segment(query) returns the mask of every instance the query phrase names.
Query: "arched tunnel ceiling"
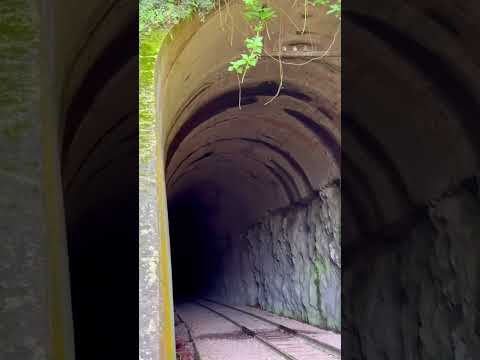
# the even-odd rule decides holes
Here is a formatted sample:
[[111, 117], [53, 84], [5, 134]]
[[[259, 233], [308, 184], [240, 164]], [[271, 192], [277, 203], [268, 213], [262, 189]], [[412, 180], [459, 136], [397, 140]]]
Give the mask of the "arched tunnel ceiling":
[[[231, 24], [217, 12], [202, 23], [185, 24], [174, 30], [173, 39], [161, 51], [157, 68], [159, 118], [165, 126], [162, 135], [166, 143], [166, 167], [167, 189], [170, 205], [187, 193], [196, 193], [208, 207], [217, 209], [215, 222], [218, 232], [237, 233], [260, 218], [266, 211], [288, 206], [311, 196], [324, 185], [340, 177], [340, 39], [337, 20], [318, 11], [310, 13], [307, 31], [303, 35], [291, 21], [303, 25], [304, 13], [299, 13], [289, 19], [285, 14], [292, 11], [290, 2], [280, 1], [279, 6], [284, 10], [269, 28], [271, 40], [266, 39], [266, 48], [269, 53], [279, 52], [278, 35], [281, 31], [281, 45], [284, 61], [302, 63], [322, 54], [335, 37], [331, 52], [320, 61], [311, 61], [303, 66], [283, 66], [283, 75], [277, 62], [267, 57], [262, 58], [256, 68], [249, 72], [242, 87], [241, 109], [239, 105], [239, 91], [236, 76], [227, 72], [228, 62], [242, 52], [246, 23]], [[229, 10], [233, 18], [242, 19], [240, 2], [230, 2]], [[238, 32], [231, 38], [229, 31], [221, 31], [222, 26], [228, 29], [231, 25]], [[281, 81], [282, 89], [279, 96], [267, 105], [277, 91]]]
[[[107, 165], [109, 160], [121, 162], [130, 153], [135, 150], [137, 141], [136, 109], [135, 102], [137, 98], [133, 92], [123, 89], [122, 85], [134, 82], [138, 76], [136, 59], [132, 58], [127, 64], [109, 79], [97, 95], [95, 100], [76, 130], [65, 156], [64, 177], [64, 183], [67, 193], [84, 188], [88, 185], [88, 179], [101, 170]], [[112, 184], [118, 185], [117, 181]]]
[[[341, 181], [346, 185], [342, 189], [342, 221], [350, 226], [345, 228], [345, 241], [381, 231], [398, 222], [403, 223], [428, 202], [440, 195], [449, 187], [472, 175], [479, 166], [478, 152], [479, 144], [473, 135], [479, 133], [478, 110], [478, 86], [471, 80], [478, 77], [478, 68], [463, 51], [460, 44], [472, 36], [471, 31], [465, 31], [467, 38], [460, 39], [452, 28], [455, 17], [448, 14], [448, 21], [444, 23], [445, 15], [437, 14], [427, 2], [408, 7], [401, 0], [388, 4], [390, 11], [379, 11], [378, 14], [389, 14], [386, 18], [364, 13], [354, 5], [343, 13], [342, 30], [355, 41], [350, 41], [345, 56], [351, 55], [357, 60], [344, 68], [346, 79], [357, 79], [342, 90], [343, 96], [349, 101], [342, 115], [342, 138], [345, 145], [342, 160], [345, 171]], [[367, 42], [371, 51], [365, 52], [361, 47]], [[406, 18], [419, 20], [408, 24], [402, 22]], [[411, 24], [422, 26], [422, 31], [417, 31]], [[429, 38], [419, 38], [418, 34], [429, 34]], [[371, 89], [384, 89], [383, 92], [372, 93]], [[430, 36], [435, 36], [438, 41], [430, 42]], [[459, 57], [465, 60], [458, 66]]]
[[[55, 35], [55, 53], [57, 69], [56, 73], [61, 75], [58, 80], [64, 108], [68, 107], [76, 93], [85, 81], [85, 77], [108, 47], [112, 45], [122, 32], [131, 25], [135, 25], [138, 9], [137, 5], [128, 0], [113, 0], [100, 2], [93, 0], [88, 0], [80, 2], [72, 0], [55, 0], [52, 5], [53, 21], [58, 30]], [[124, 52], [129, 51], [129, 47], [125, 47]], [[134, 53], [138, 53], [138, 47]], [[123, 44], [127, 45], [124, 40]]]
[[85, 212], [104, 204], [107, 212], [109, 201], [121, 198], [127, 198], [137, 191], [137, 182], [134, 177], [119, 175], [131, 173], [138, 167], [138, 99], [137, 92], [132, 90], [130, 84], [138, 83], [138, 35], [136, 13], [136, 8], [121, 1], [116, 1], [98, 11], [95, 22], [91, 26], [91, 30], [73, 59], [64, 90], [65, 111], [64, 122], [60, 127], [62, 134], [62, 176], [65, 192], [65, 199], [68, 223], [76, 223]]
[[[309, 196], [323, 184], [339, 176], [338, 172], [339, 146], [339, 135], [330, 120], [317, 111], [312, 111], [322, 122], [316, 122], [308, 111], [308, 105], [302, 106], [302, 101], [282, 94], [275, 103], [267, 107], [263, 104], [269, 97], [253, 94], [266, 86], [262, 83], [257, 87], [244, 91], [252, 102], [241, 109], [234, 105], [211, 117], [207, 116], [183, 138], [172, 142], [170, 149], [174, 149], [167, 154], [167, 187], [171, 196], [205, 180], [216, 185], [223, 194], [228, 194], [238, 199], [244, 199], [247, 204], [255, 204], [253, 208], [245, 211], [245, 216], [250, 217], [250, 221], [255, 220], [267, 210], [286, 206]], [[231, 99], [236, 99], [236, 92], [225, 94]], [[204, 112], [209, 115], [213, 114], [208, 108], [216, 105], [210, 104]], [[238, 207], [238, 201], [226, 201], [226, 206], [230, 203]], [[190, 121], [194, 121], [200, 117], [198, 111]], [[274, 91], [275, 83], [269, 86]], [[181, 130], [176, 139], [183, 135]], [[301, 112], [303, 106], [306, 110]]]

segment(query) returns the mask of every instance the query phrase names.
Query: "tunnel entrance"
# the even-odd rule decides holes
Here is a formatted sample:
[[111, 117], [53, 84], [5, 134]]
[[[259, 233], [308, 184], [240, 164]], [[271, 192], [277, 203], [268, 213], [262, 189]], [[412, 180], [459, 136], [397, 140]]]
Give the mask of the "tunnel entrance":
[[241, 109], [237, 106], [238, 92], [230, 91], [215, 97], [193, 112], [173, 136], [167, 152], [166, 171], [174, 300], [176, 304], [203, 298], [214, 299], [223, 303], [255, 306], [325, 328], [340, 331], [340, 252], [339, 221], [340, 213], [339, 148], [338, 130], [333, 124], [334, 120], [314, 109], [323, 105], [317, 103], [311, 89], [303, 87], [301, 80], [284, 82], [282, 95], [269, 106], [263, 105], [275, 92], [279, 84], [274, 81], [259, 82], [244, 89], [245, 98]]
[[170, 228], [170, 235], [172, 239], [172, 261], [174, 289], [174, 301], [179, 302], [202, 297], [207, 295], [209, 289], [215, 281], [215, 276], [219, 271], [219, 260], [221, 256], [221, 249], [216, 248], [214, 244], [215, 232], [214, 226], [215, 216], [215, 205], [208, 201], [208, 197], [216, 194], [210, 194], [207, 185], [202, 188], [193, 189], [182, 194], [172, 201], [168, 211], [171, 217]]
[[[143, 229], [144, 249], [142, 253], [143, 291], [146, 312], [157, 308], [149, 300], [149, 293], [159, 291], [161, 320], [166, 327], [173, 321], [170, 293], [174, 294], [174, 307], [179, 319], [179, 310], [196, 299], [204, 298], [231, 305], [249, 305], [325, 329], [340, 332], [340, 142], [340, 49], [339, 20], [313, 8], [308, 20], [311, 31], [299, 32], [294, 22], [305, 23], [305, 12], [293, 13], [291, 1], [279, 0], [274, 4], [282, 9], [268, 27], [273, 36], [264, 38], [265, 55], [248, 72], [239, 88], [237, 76], [227, 71], [229, 62], [238, 57], [245, 47], [245, 36], [252, 30], [244, 19], [242, 2], [228, 2], [227, 18], [217, 8], [202, 20], [197, 18], [174, 27], [162, 43], [155, 62], [155, 116], [157, 148], [151, 152], [155, 165], [145, 164], [145, 198], [157, 198], [158, 205], [144, 201], [142, 212], [146, 220]], [[156, 345], [149, 332], [150, 324], [144, 321], [144, 339], [151, 345]], [[170, 290], [170, 268], [164, 266], [171, 254], [173, 286]], [[158, 291], [148, 281], [156, 277], [161, 281]], [[279, 55], [288, 63], [300, 66], [278, 66]], [[166, 343], [174, 345], [171, 332], [165, 331]], [[169, 234], [166, 230], [165, 197], [167, 201]], [[149, 271], [156, 268], [157, 249], [160, 256], [158, 271]], [[213, 333], [208, 325], [204, 333]]]

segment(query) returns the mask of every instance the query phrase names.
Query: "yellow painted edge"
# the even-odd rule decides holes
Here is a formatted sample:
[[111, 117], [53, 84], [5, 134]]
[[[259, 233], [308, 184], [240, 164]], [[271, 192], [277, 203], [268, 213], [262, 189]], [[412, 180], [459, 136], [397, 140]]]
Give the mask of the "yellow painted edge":
[[163, 347], [160, 342], [160, 349], [161, 359], [170, 360], [174, 360], [176, 356], [173, 311], [173, 300], [171, 266], [170, 246], [166, 197], [165, 180], [164, 172], [163, 155], [161, 147], [157, 145], [158, 150], [156, 175], [157, 177], [157, 203], [159, 227], [160, 254], [159, 265], [158, 269], [161, 289], [160, 290], [164, 305], [163, 312], [164, 325], [163, 328]]
[[41, 104], [42, 108], [42, 190], [44, 202], [47, 250], [48, 278], [47, 300], [48, 304], [49, 331], [50, 349], [53, 360], [59, 360], [74, 359], [73, 340], [73, 321], [71, 313], [71, 307], [69, 277], [69, 271], [63, 205], [62, 191], [59, 168], [59, 161], [57, 141], [57, 134], [49, 117], [52, 113], [47, 99], [42, 99]]
[[[52, 139], [46, 136], [47, 131], [44, 125], [43, 136], [43, 191], [45, 199], [46, 232], [48, 245], [47, 259], [48, 267], [48, 290], [47, 297], [49, 314], [50, 338], [50, 350], [55, 360], [66, 359], [64, 319], [60, 297], [62, 296], [61, 291], [60, 280], [57, 273], [66, 270], [60, 268], [60, 252], [61, 230], [58, 222], [60, 218], [56, 205], [54, 170], [51, 143]], [[45, 123], [45, 119], [43, 119], [42, 123]]]
[[41, 129], [41, 173], [43, 202], [45, 225], [45, 238], [47, 253], [47, 301], [49, 334], [48, 332], [49, 359], [56, 360], [74, 360], [73, 322], [71, 310], [70, 288], [64, 213], [59, 158], [58, 131], [55, 125], [58, 121], [58, 113], [56, 109], [55, 93], [51, 85], [54, 79], [52, 47], [53, 43], [53, 30], [51, 7], [47, 0], [38, 0], [37, 6], [40, 36], [40, 96], [38, 109]]

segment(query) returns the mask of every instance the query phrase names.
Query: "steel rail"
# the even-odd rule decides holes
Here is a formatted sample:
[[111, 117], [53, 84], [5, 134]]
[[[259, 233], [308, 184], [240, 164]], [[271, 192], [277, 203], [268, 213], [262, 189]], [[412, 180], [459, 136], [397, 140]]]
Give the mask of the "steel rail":
[[271, 320], [256, 314], [251, 313], [245, 310], [237, 308], [237, 307], [222, 303], [209, 299], [201, 299], [208, 302], [209, 302], [229, 308], [264, 321], [278, 327], [279, 328], [284, 331], [298, 336], [306, 340], [319, 347], [323, 350], [328, 352], [332, 352], [335, 356], [341, 356], [341, 350], [329, 344], [313, 338], [298, 331], [294, 329], [290, 328]]
[[253, 330], [246, 327], [238, 323], [234, 320], [223, 314], [205, 305], [195, 301], [195, 304], [204, 308], [212, 312], [237, 326], [237, 327], [241, 328], [244, 333], [254, 338], [263, 343], [282, 356], [287, 359], [292, 360], [299, 360], [286, 353], [279, 349], [269, 341], [262, 338]]
[[[262, 334], [243, 325], [239, 323], [230, 317], [204, 304], [197, 301], [194, 301], [195, 304], [204, 308], [212, 312], [237, 326], [237, 327], [241, 328], [244, 333], [254, 338], [263, 343], [276, 352], [285, 358], [291, 360], [298, 360], [297, 358], [288, 353], [281, 349], [273, 343], [262, 336]], [[247, 312], [232, 308], [233, 309], [253, 317], [257, 319], [275, 326], [277, 331], [278, 330], [288, 333], [294, 336], [292, 337], [300, 337], [303, 339], [297, 332], [293, 330], [278, 324], [276, 324], [263, 318], [255, 316]], [[334, 354], [330, 351], [326, 350], [325, 347], [321, 347], [319, 350], [323, 351], [328, 354], [337, 357], [338, 355], [338, 351]], [[204, 300], [212, 303], [216, 303], [212, 301], [208, 300]], [[217, 303], [219, 306], [224, 304]]]

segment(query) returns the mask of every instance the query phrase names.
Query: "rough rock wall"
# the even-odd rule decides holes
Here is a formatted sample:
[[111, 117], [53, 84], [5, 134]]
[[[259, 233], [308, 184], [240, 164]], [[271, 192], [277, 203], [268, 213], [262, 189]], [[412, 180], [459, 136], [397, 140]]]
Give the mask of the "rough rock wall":
[[399, 235], [398, 239], [382, 253], [377, 256], [360, 255], [352, 266], [344, 264], [343, 273], [343, 292], [350, 297], [343, 299], [342, 333], [347, 342], [343, 344], [349, 359], [386, 359], [390, 360], [427, 359], [476, 359], [480, 353], [480, 323], [478, 315], [480, 300], [480, 213], [479, 179], [474, 179], [447, 193], [428, 206], [415, 225], [405, 233]]
[[232, 303], [253, 305], [272, 312], [304, 321], [327, 329], [340, 330], [341, 305], [340, 301], [341, 287], [340, 218], [340, 189], [337, 183], [324, 189], [307, 201], [270, 213], [244, 233], [230, 242], [223, 264], [223, 277], [216, 287], [215, 294], [217, 298]]

